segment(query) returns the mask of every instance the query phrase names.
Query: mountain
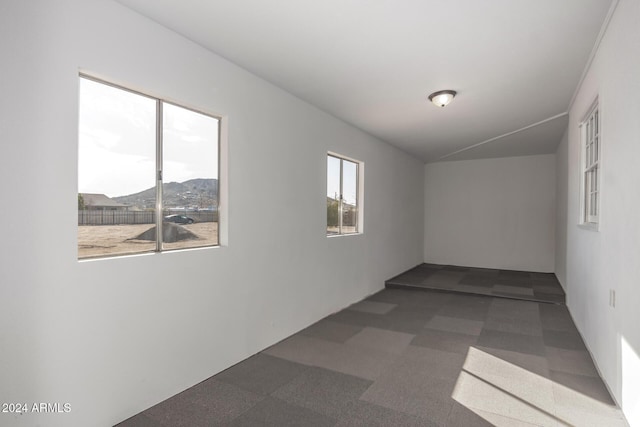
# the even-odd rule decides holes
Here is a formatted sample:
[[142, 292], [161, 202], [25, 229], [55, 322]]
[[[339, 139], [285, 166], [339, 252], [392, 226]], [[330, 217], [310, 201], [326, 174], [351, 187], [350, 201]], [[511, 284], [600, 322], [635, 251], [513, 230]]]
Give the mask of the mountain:
[[[163, 184], [163, 200], [165, 208], [186, 207], [204, 209], [209, 209], [213, 208], [217, 205], [218, 187], [218, 179], [195, 178], [181, 183], [173, 182]], [[141, 210], [155, 207], [156, 195], [156, 189], [153, 187], [137, 193], [129, 195], [114, 197], [112, 199], [120, 203], [128, 205]]]

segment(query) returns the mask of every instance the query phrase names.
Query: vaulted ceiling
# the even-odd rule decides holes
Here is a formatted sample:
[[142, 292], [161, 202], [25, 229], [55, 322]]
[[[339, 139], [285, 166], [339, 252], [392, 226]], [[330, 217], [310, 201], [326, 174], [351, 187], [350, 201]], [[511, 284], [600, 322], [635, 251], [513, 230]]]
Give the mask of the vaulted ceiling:
[[[117, 0], [122, 4], [181, 34], [296, 96], [353, 125], [428, 162], [449, 160], [553, 153], [567, 126], [567, 111], [613, 0], [300, 0]], [[428, 102], [428, 94], [443, 89], [455, 89], [459, 94], [448, 107], [438, 108]]]

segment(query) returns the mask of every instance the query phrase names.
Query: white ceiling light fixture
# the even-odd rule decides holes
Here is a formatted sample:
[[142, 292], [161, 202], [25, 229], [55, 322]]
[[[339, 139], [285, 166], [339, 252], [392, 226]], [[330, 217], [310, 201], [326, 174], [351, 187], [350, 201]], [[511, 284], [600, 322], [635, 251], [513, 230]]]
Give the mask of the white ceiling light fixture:
[[456, 96], [457, 92], [452, 90], [441, 90], [443, 91], [438, 91], [431, 94], [428, 98], [435, 106], [440, 107], [444, 107], [450, 103], [453, 99]]

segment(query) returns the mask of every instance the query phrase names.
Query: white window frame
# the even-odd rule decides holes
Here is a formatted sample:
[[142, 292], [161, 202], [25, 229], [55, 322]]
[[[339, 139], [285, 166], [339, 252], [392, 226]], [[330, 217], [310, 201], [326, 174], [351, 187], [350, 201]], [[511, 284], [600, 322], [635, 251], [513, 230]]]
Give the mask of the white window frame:
[[[363, 189], [364, 162], [352, 158], [333, 152], [327, 152], [327, 158], [332, 157], [340, 160], [340, 191], [339, 198], [338, 219], [339, 223], [338, 228], [338, 233], [327, 233], [327, 237], [351, 236], [363, 234], [363, 225], [364, 221], [363, 206], [363, 201], [364, 187]], [[343, 162], [345, 160], [356, 164], [356, 205], [357, 211], [356, 224], [356, 228], [355, 232], [344, 232], [342, 228], [343, 216], [343, 196], [342, 192], [343, 182]], [[328, 175], [328, 169], [326, 169], [327, 173]]]
[[[138, 255], [148, 253], [162, 253], [207, 248], [217, 248], [227, 243], [227, 228], [222, 226], [224, 217], [226, 220], [226, 179], [223, 183], [222, 175], [226, 175], [226, 152], [227, 128], [226, 117], [214, 114], [173, 101], [138, 91], [80, 71], [78, 77], [120, 90], [153, 100], [156, 105], [156, 113], [155, 120], [156, 136], [155, 140], [156, 162], [155, 178], [156, 196], [155, 217], [156, 235], [155, 250], [147, 251], [107, 254], [78, 258], [78, 261], [82, 261]], [[218, 225], [217, 232], [217, 244], [187, 248], [171, 249], [163, 247], [163, 189], [163, 171], [164, 167], [163, 150], [163, 107], [165, 103], [218, 120], [218, 160], [217, 171], [218, 191], [216, 208]], [[221, 208], [225, 208], [223, 213]]]
[[601, 204], [601, 186], [602, 164], [601, 147], [602, 143], [601, 138], [601, 112], [599, 108], [598, 100], [596, 99], [580, 124], [581, 143], [580, 196], [580, 211], [579, 224], [584, 228], [596, 231], [599, 229]]

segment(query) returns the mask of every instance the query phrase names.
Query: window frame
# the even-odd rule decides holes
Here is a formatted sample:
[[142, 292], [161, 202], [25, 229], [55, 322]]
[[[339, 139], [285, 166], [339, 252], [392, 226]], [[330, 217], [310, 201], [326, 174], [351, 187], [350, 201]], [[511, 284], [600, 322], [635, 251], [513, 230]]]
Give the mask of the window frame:
[[[363, 178], [364, 162], [333, 152], [327, 152], [326, 161], [327, 161], [326, 176], [326, 182], [328, 185], [328, 159], [331, 157], [340, 161], [340, 172], [339, 181], [340, 193], [338, 201], [338, 233], [329, 233], [328, 230], [329, 225], [328, 220], [325, 228], [326, 234], [328, 238], [343, 236], [351, 236], [363, 234], [363, 182]], [[351, 232], [344, 232], [343, 227], [344, 201], [343, 194], [344, 172], [344, 160], [356, 165], [356, 180], [355, 184], [356, 190], [356, 220], [355, 231]]]
[[[78, 257], [78, 261], [101, 259], [146, 254], [151, 254], [198, 249], [216, 248], [221, 246], [221, 216], [221, 209], [223, 205], [220, 199], [227, 196], [222, 194], [222, 168], [223, 134], [227, 128], [224, 116], [215, 114], [158, 96], [151, 95], [83, 72], [78, 72], [78, 78], [87, 80], [155, 101], [155, 181], [156, 201], [154, 209], [155, 217], [156, 236], [155, 249], [132, 252], [105, 254], [83, 257]], [[217, 181], [218, 191], [215, 208], [217, 217], [217, 243], [208, 245], [182, 248], [163, 248], [163, 182], [164, 161], [163, 157], [164, 139], [164, 116], [163, 107], [167, 104], [214, 119], [218, 121], [217, 132]]]
[[589, 230], [598, 231], [600, 222], [601, 212], [601, 203], [602, 189], [601, 185], [602, 167], [602, 143], [601, 110], [597, 98], [591, 105], [580, 124], [580, 151], [581, 155], [580, 170], [580, 201], [579, 224], [581, 227]]

